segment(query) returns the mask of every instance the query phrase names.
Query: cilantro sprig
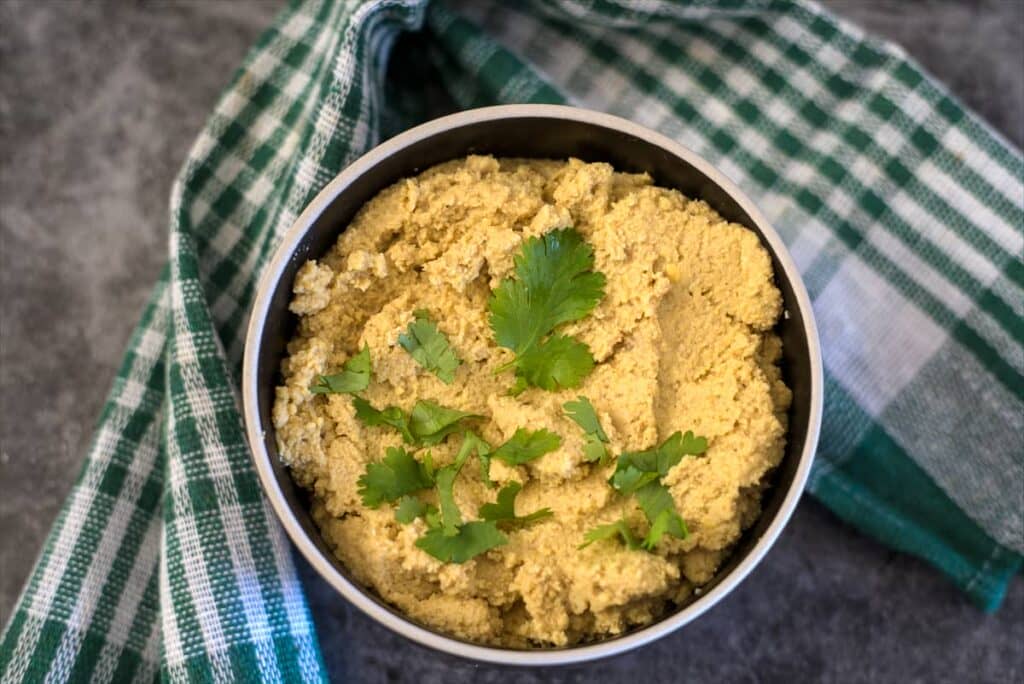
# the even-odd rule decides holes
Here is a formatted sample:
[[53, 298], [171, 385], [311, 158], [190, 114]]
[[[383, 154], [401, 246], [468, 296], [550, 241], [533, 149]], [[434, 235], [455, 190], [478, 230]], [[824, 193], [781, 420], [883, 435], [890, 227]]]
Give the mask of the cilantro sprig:
[[584, 396], [578, 396], [576, 401], [566, 402], [563, 406], [566, 415], [582, 429], [586, 437], [586, 442], [584, 448], [584, 458], [589, 462], [599, 462], [603, 466], [608, 462], [608, 453], [606, 445], [609, 440], [601, 425], [595, 409], [589, 400]]
[[650, 551], [661, 541], [665, 534], [684, 540], [689, 533], [684, 520], [679, 514], [669, 490], [660, 480], [687, 455], [700, 455], [706, 452], [707, 440], [688, 431], [684, 434], [677, 431], [657, 447], [643, 451], [622, 453], [617, 459], [615, 473], [608, 479], [611, 486], [623, 495], [634, 495], [649, 524], [649, 531], [643, 540], [634, 542], [627, 536], [632, 534], [624, 520], [614, 524], [621, 526], [615, 530], [610, 529], [612, 525], [599, 526], [585, 535], [586, 545], [600, 539], [607, 539], [619, 534], [630, 549], [643, 548]]
[[368, 387], [372, 370], [371, 358], [368, 346], [364, 345], [363, 349], [344, 363], [342, 372], [332, 375], [319, 375], [316, 384], [310, 387], [310, 391], [315, 394], [326, 393], [355, 393], [363, 391]]
[[437, 470], [435, 481], [439, 504], [439, 513], [431, 520], [428, 509], [424, 508], [423, 513], [428, 519], [428, 531], [416, 541], [415, 545], [442, 562], [462, 563], [492, 548], [506, 544], [509, 539], [498, 529], [496, 521], [483, 520], [464, 522], [454, 496], [454, 483], [468, 455], [468, 451], [457, 457], [454, 463]]
[[[360, 478], [360, 491], [367, 506], [375, 507], [384, 501], [397, 502], [394, 519], [403, 524], [408, 524], [419, 518], [425, 519], [428, 529], [414, 544], [442, 562], [462, 563], [490, 549], [506, 544], [508, 540], [499, 528], [518, 528], [553, 515], [549, 508], [543, 508], [523, 516], [515, 515], [515, 500], [523, 485], [512, 481], [499, 491], [496, 502], [483, 504], [478, 511], [479, 520], [465, 522], [455, 498], [454, 487], [457, 478], [469, 455], [475, 450], [481, 459], [490, 451], [487, 443], [471, 431], [467, 431], [455, 462], [435, 470], [428, 453], [422, 464], [401, 448], [392, 448], [382, 463], [368, 465], [366, 474]], [[420, 500], [414, 493], [434, 486], [438, 503], [437, 507]]]
[[635, 452], [625, 452], [618, 457], [615, 471], [608, 482], [622, 494], [632, 494], [647, 484], [667, 475], [668, 471], [682, 460], [684, 455], [701, 455], [707, 450], [707, 440], [702, 437], [695, 437], [691, 430], [683, 434], [677, 431], [656, 448]]
[[502, 488], [498, 493], [496, 502], [483, 504], [478, 511], [479, 517], [485, 520], [498, 522], [499, 526], [520, 527], [553, 515], [552, 511], [547, 506], [525, 516], [516, 516], [515, 511], [515, 500], [522, 487], [521, 483], [513, 481]]
[[414, 320], [409, 325], [406, 332], [400, 334], [398, 340], [400, 345], [423, 367], [434, 374], [446, 384], [451, 384], [454, 380], [455, 371], [461, 363], [445, 335], [441, 333], [427, 311], [420, 308], [414, 312]]
[[357, 396], [352, 399], [356, 417], [366, 426], [388, 426], [399, 432], [406, 444], [418, 446], [430, 446], [440, 443], [449, 435], [462, 429], [462, 421], [481, 417], [482, 416], [442, 406], [430, 400], [418, 400], [409, 414], [399, 407], [391, 406], [381, 409], [374, 408], [367, 400]]
[[577, 386], [593, 368], [594, 360], [588, 345], [570, 336], [550, 334], [560, 325], [581, 319], [590, 313], [604, 295], [606, 279], [602, 273], [593, 271], [594, 259], [593, 250], [573, 228], [553, 230], [541, 237], [527, 238], [515, 260], [514, 278], [506, 278], [493, 291], [489, 301], [490, 323], [498, 345], [514, 351], [516, 358], [498, 370], [514, 368], [516, 377], [513, 394], [532, 386], [552, 391]]

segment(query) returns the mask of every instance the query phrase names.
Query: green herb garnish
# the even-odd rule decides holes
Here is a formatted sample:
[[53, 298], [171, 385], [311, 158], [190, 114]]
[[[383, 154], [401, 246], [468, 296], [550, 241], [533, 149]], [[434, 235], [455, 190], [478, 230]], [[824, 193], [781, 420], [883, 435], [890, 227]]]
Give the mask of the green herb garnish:
[[481, 478], [487, 487], [493, 489], [498, 485], [490, 479], [491, 446], [473, 431], [468, 431], [464, 433], [463, 441], [458, 454], [457, 459], [466, 458], [472, 451], [476, 451], [479, 461]]
[[413, 495], [405, 495], [399, 499], [398, 503], [395, 510], [395, 519], [402, 524], [408, 524], [417, 518], [421, 517], [425, 517], [431, 514], [437, 514], [437, 508], [421, 501]]
[[688, 536], [688, 531], [684, 521], [675, 508], [675, 503], [667, 487], [659, 482], [652, 482], [636, 491], [637, 502], [650, 524], [649, 532], [641, 544], [645, 549], [652, 550], [665, 533], [683, 540]]
[[489, 302], [490, 322], [498, 344], [515, 352], [517, 358], [499, 370], [513, 367], [517, 378], [514, 393], [530, 385], [552, 390], [577, 386], [594, 367], [594, 360], [587, 345], [569, 336], [559, 335], [544, 339], [559, 325], [578, 320], [588, 315], [604, 295], [606, 276], [592, 270], [594, 263], [593, 250], [573, 228], [552, 231], [539, 238], [527, 238], [515, 260], [515, 277], [503, 280], [493, 291]]
[[416, 541], [415, 545], [440, 561], [460, 564], [495, 547], [507, 544], [508, 538], [498, 530], [496, 523], [491, 521], [471, 521], [460, 526], [456, 534], [452, 536], [446, 535], [442, 529], [438, 527], [431, 529]]
[[[640, 452], [625, 452], [618, 457], [615, 471], [609, 480], [613, 488], [624, 495], [634, 494], [638, 504], [650, 524], [646, 538], [635, 544], [627, 540], [627, 547], [652, 550], [665, 534], [684, 540], [689, 534], [685, 522], [676, 509], [672, 495], [660, 479], [686, 455], [701, 455], [707, 450], [707, 439], [696, 436], [690, 430], [684, 434], [677, 431], [657, 447]], [[604, 530], [604, 539], [614, 535], [612, 531]], [[589, 535], [608, 526], [603, 526], [591, 531], [586, 538], [590, 542]]]
[[439, 331], [426, 310], [421, 309], [414, 312], [415, 320], [409, 324], [406, 332], [399, 335], [399, 344], [423, 367], [434, 374], [446, 384], [452, 384], [456, 370], [461, 362], [451, 347], [447, 337]]
[[509, 440], [500, 446], [490, 456], [500, 460], [512, 466], [516, 466], [534, 460], [547, 453], [556, 450], [561, 444], [561, 437], [545, 429], [540, 429], [535, 431], [519, 428]]
[[670, 469], [680, 462], [684, 455], [699, 455], [705, 453], [708, 441], [702, 437], [695, 437], [691, 430], [684, 434], [676, 431], [658, 447], [638, 452], [625, 452], [618, 457], [615, 471], [609, 481], [612, 486], [622, 494], [630, 494], [647, 484], [666, 475]]
[[478, 514], [482, 519], [493, 521], [505, 526], [524, 526], [530, 523], [553, 515], [552, 511], [546, 507], [525, 516], [516, 516], [515, 511], [515, 500], [522, 487], [521, 483], [513, 481], [502, 488], [498, 493], [496, 502], [484, 504], [479, 508]]
[[461, 429], [459, 423], [465, 419], [478, 418], [482, 416], [445, 407], [428, 400], [418, 400], [414, 406], [409, 419], [409, 428], [415, 440], [419, 443], [427, 446], [439, 443], [449, 435]]
[[388, 426], [398, 431], [407, 445], [428, 446], [438, 444], [451, 434], [461, 429], [460, 422], [465, 419], [476, 418], [481, 416], [448, 408], [428, 400], [418, 400], [414, 406], [410, 415], [399, 407], [391, 406], [384, 409], [376, 409], [367, 401], [360, 397], [353, 397], [353, 403], [357, 419], [367, 426]]
[[441, 520], [441, 528], [445, 536], [453, 536], [458, 533], [458, 529], [462, 522], [461, 514], [454, 498], [454, 483], [463, 463], [456, 460], [455, 464], [441, 468], [436, 475], [436, 482]]
[[468, 450], [452, 464], [439, 469], [436, 474], [436, 485], [440, 506], [439, 515], [432, 520], [428, 517], [429, 530], [415, 542], [416, 546], [443, 562], [462, 563], [490, 549], [507, 543], [507, 537], [499, 531], [494, 521], [474, 521], [463, 523], [461, 515], [454, 498], [454, 482], [468, 454]]
[[401, 447], [388, 447], [385, 458], [380, 462], [367, 464], [365, 473], [358, 480], [358, 491], [364, 504], [371, 508], [376, 508], [383, 502], [393, 502], [406, 495], [431, 487], [434, 483], [429, 462], [421, 463]]
[[528, 386], [535, 386], [550, 391], [555, 391], [568, 387], [577, 387], [582, 379], [591, 372], [594, 366], [594, 360], [587, 345], [570, 336], [556, 334], [519, 354], [516, 361], [517, 369], [517, 384], [513, 389], [513, 395], [518, 394]]
[[620, 519], [613, 523], [598, 526], [585, 533], [584, 538], [585, 542], [577, 548], [581, 549], [597, 541], [608, 539], [619, 536], [627, 547], [632, 550], [640, 548], [641, 544], [632, 531], [625, 519]]
[[586, 435], [586, 442], [584, 448], [584, 458], [589, 462], [600, 462], [601, 465], [605, 465], [608, 459], [608, 452], [605, 445], [609, 440], [601, 426], [595, 408], [585, 396], [578, 396], [576, 401], [567, 402], [563, 406], [567, 416], [579, 425]]
[[376, 409], [366, 400], [358, 396], [353, 398], [356, 418], [368, 426], [389, 426], [400, 432], [406, 444], [412, 444], [416, 441], [409, 429], [409, 418], [405, 411], [398, 407], [391, 406], [381, 410]]
[[320, 374], [316, 384], [310, 387], [310, 391], [315, 394], [322, 393], [355, 393], [365, 390], [369, 384], [371, 373], [371, 359], [368, 346], [364, 346], [361, 351], [347, 360], [343, 365], [343, 371], [337, 374], [325, 376]]

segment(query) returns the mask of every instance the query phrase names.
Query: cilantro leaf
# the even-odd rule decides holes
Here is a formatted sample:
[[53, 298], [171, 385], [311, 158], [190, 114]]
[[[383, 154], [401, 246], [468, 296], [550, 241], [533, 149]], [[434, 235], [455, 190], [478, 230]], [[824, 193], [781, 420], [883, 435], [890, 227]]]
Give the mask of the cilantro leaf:
[[498, 485], [490, 479], [491, 446], [473, 431], [466, 431], [463, 438], [463, 442], [458, 453], [457, 459], [465, 458], [470, 453], [475, 450], [480, 463], [480, 470], [481, 478], [487, 487], [493, 489]]
[[428, 530], [439, 529], [441, 528], [441, 522], [440, 511], [434, 505], [428, 505], [425, 512], [424, 517]]
[[615, 471], [609, 481], [613, 488], [625, 495], [635, 494], [638, 504], [651, 526], [642, 544], [643, 549], [652, 550], [665, 534], [684, 539], [689, 535], [686, 524], [675, 508], [675, 503], [668, 489], [660, 480], [687, 455], [701, 455], [707, 450], [707, 440], [702, 437], [696, 437], [691, 430], [684, 434], [677, 431], [657, 447], [639, 452], [625, 452], [618, 457]]
[[651, 482], [636, 491], [637, 502], [648, 520], [651, 526], [647, 536], [643, 542], [643, 547], [649, 550], [653, 549], [663, 535], [667, 533], [680, 539], [685, 539], [688, 533], [685, 523], [676, 510], [674, 501], [667, 487], [659, 482]]
[[516, 517], [514, 511], [514, 502], [517, 495], [522, 487], [520, 483], [516, 482], [512, 482], [501, 488], [497, 496], [497, 502], [493, 503], [486, 503], [480, 506], [478, 513], [479, 517], [485, 520], [492, 520], [496, 521], [513, 519]]
[[380, 462], [367, 464], [365, 473], [358, 480], [359, 491], [364, 505], [376, 509], [383, 501], [392, 502], [407, 494], [431, 487], [434, 483], [426, 467], [401, 447], [388, 447], [385, 458]]
[[644, 549], [652, 551], [666, 532], [681, 539], [685, 539], [688, 535], [688, 531], [682, 518], [675, 510], [662, 510], [651, 523], [648, 533], [641, 544]]
[[513, 481], [498, 491], [497, 502], [484, 504], [479, 508], [478, 515], [485, 520], [491, 520], [503, 524], [513, 526], [523, 526], [537, 520], [552, 516], [552, 511], [546, 507], [525, 516], [517, 516], [514, 511], [515, 500], [522, 487], [521, 483]]
[[379, 411], [362, 397], [354, 397], [353, 402], [357, 419], [369, 426], [390, 426], [401, 434], [406, 444], [428, 446], [440, 443], [450, 434], [460, 429], [459, 422], [464, 419], [481, 417], [476, 415], [441, 406], [429, 400], [418, 400], [410, 415], [399, 407], [391, 406]]
[[602, 442], [607, 443], [609, 440], [601, 425], [595, 409], [589, 400], [585, 396], [579, 395], [575, 401], [570, 401], [563, 404], [563, 408], [569, 418], [576, 422], [585, 433], [594, 435]]
[[424, 454], [423, 461], [423, 468], [429, 480], [433, 482], [435, 481], [436, 470], [431, 453], [429, 450]]
[[410, 415], [409, 426], [411, 433], [417, 442], [424, 445], [433, 445], [441, 442], [450, 434], [460, 429], [459, 422], [465, 419], [482, 417], [477, 415], [441, 406], [434, 402], [427, 400], [418, 400], [415, 405]]
[[680, 462], [684, 455], [701, 455], [707, 450], [707, 440], [703, 437], [695, 437], [692, 431], [687, 431], [684, 436], [677, 430], [657, 448], [657, 470], [661, 476], [666, 475], [670, 469]]
[[619, 536], [628, 548], [632, 550], [640, 548], [641, 543], [634, 534], [625, 519], [620, 519], [613, 523], [598, 526], [585, 533], [584, 538], [585, 542], [577, 548], [582, 549], [597, 541], [614, 538], [615, 536]]
[[550, 391], [578, 387], [584, 377], [592, 371], [595, 363], [589, 348], [586, 344], [566, 335], [554, 335], [549, 338], [525, 350], [518, 355], [516, 362], [516, 376], [528, 385], [538, 387]]
[[399, 335], [399, 344], [423, 367], [434, 374], [446, 384], [451, 384], [454, 380], [454, 374], [461, 362], [451, 347], [447, 337], [441, 333], [426, 311], [421, 309], [414, 312], [415, 320], [409, 324], [406, 332]]
[[462, 523], [461, 513], [455, 501], [453, 490], [454, 482], [460, 469], [449, 466], [440, 469], [437, 473], [436, 481], [441, 519], [441, 525], [443, 532], [446, 536], [453, 536], [458, 533], [458, 528]]
[[584, 457], [589, 462], [599, 461], [602, 466], [608, 461], [608, 453], [605, 445], [609, 440], [601, 425], [595, 409], [588, 399], [583, 396], [578, 396], [576, 401], [566, 402], [563, 406], [567, 416], [579, 425], [586, 435], [587, 439], [584, 449]]
[[445, 536], [455, 536], [462, 521], [461, 513], [454, 498], [454, 483], [468, 455], [469, 451], [461, 448], [460, 452], [452, 464], [439, 469], [435, 476], [436, 487], [440, 509], [440, 526]]
[[367, 400], [357, 396], [352, 398], [355, 410], [356, 418], [368, 426], [389, 426], [399, 431], [407, 444], [412, 444], [416, 441], [409, 429], [409, 417], [401, 408], [392, 406], [381, 410], [375, 409]]
[[621, 460], [620, 465], [612, 476], [609, 481], [612, 487], [624, 495], [632, 494], [637, 490], [646, 485], [657, 480], [659, 475], [655, 472], [646, 472], [632, 466], [621, 467]]
[[405, 495], [399, 499], [398, 504], [395, 510], [395, 519], [402, 524], [408, 524], [417, 518], [421, 517], [425, 517], [432, 512], [437, 513], [436, 507], [421, 501], [413, 495]]
[[371, 372], [371, 360], [368, 346], [364, 345], [361, 351], [347, 360], [343, 365], [343, 371], [337, 374], [326, 376], [320, 375], [316, 384], [309, 388], [313, 394], [323, 393], [353, 393], [365, 390], [369, 384]]
[[602, 466], [606, 464], [608, 459], [608, 452], [606, 446], [601, 441], [589, 435], [584, 446], [584, 459], [588, 462], [599, 462]]
[[605, 278], [602, 274], [593, 272], [593, 251], [576, 230], [569, 228], [552, 231], [541, 237], [531, 237], [524, 242], [520, 254], [515, 257], [515, 279], [505, 279], [493, 292], [489, 305], [491, 313], [491, 324], [499, 345], [519, 352], [533, 346], [558, 325], [581, 319], [591, 311], [604, 294]]
[[516, 466], [534, 460], [539, 457], [558, 448], [561, 444], [561, 438], [556, 434], [544, 429], [533, 431], [523, 428], [519, 428], [510, 439], [496, 449], [490, 456], [501, 460], [509, 465]]
[[[701, 455], [705, 453], [709, 444], [705, 437], [696, 437], [692, 431], [687, 431], [679, 440], [677, 448], [685, 455]], [[676, 432], [673, 437], [680, 433]]]
[[578, 320], [589, 314], [604, 295], [606, 280], [603, 274], [593, 271], [594, 259], [593, 250], [573, 228], [552, 231], [541, 237], [527, 238], [515, 260], [514, 278], [506, 278], [493, 291], [489, 301], [490, 323], [498, 344], [515, 352], [516, 358], [509, 366], [515, 366], [517, 379], [513, 392], [518, 393], [528, 384], [550, 390], [578, 386], [582, 378], [593, 369], [594, 361], [589, 349], [585, 344], [567, 336], [558, 336], [546, 341], [546, 337], [559, 325]]
[[498, 530], [495, 521], [474, 521], [463, 523], [461, 513], [454, 498], [454, 482], [471, 449], [462, 448], [453, 464], [439, 469], [436, 474], [436, 487], [439, 499], [440, 510], [431, 511], [429, 506], [424, 514], [428, 525], [428, 532], [415, 542], [416, 546], [443, 562], [462, 563], [490, 549], [507, 543], [507, 538]]
[[443, 529], [434, 527], [416, 541], [415, 545], [440, 561], [460, 564], [491, 549], [508, 543], [507, 537], [499, 531], [494, 521], [472, 521], [460, 526], [455, 535], [446, 535]]
[[707, 447], [707, 440], [702, 437], [695, 437], [690, 430], [684, 435], [677, 431], [656, 448], [635, 452], [624, 452], [617, 459], [616, 471], [609, 480], [613, 487], [624, 494], [632, 493], [641, 487], [667, 474], [669, 470], [680, 462], [684, 455], [699, 455], [705, 452]]

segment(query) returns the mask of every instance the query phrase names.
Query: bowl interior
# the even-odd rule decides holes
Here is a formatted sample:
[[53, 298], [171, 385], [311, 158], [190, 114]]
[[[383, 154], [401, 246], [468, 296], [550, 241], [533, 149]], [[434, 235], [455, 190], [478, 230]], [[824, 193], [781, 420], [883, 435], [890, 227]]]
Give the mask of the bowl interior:
[[[479, 152], [496, 156], [564, 159], [570, 157], [611, 163], [619, 171], [650, 173], [657, 185], [678, 189], [688, 196], [705, 200], [728, 220], [742, 224], [757, 233], [772, 256], [776, 282], [783, 296], [785, 314], [776, 328], [783, 341], [782, 374], [793, 395], [786, 454], [763, 498], [761, 517], [741, 538], [731, 556], [705, 590], [722, 581], [742, 560], [768, 528], [793, 484], [806, 442], [812, 431], [812, 367], [802, 314], [791, 282], [777, 255], [756, 224], [739, 203], [702, 171], [650, 141], [596, 123], [539, 116], [524, 116], [471, 122], [441, 131], [402, 148], [379, 160], [337, 195], [310, 224], [273, 288], [256, 358], [256, 388], [260, 428], [275, 477], [288, 504], [307, 536], [339, 572], [357, 585], [342, 564], [333, 555], [310, 517], [307, 493], [296, 486], [279, 459], [271, 416], [274, 393], [286, 344], [295, 330], [296, 318], [287, 310], [297, 269], [310, 258], [318, 258], [330, 248], [361, 206], [384, 188], [404, 177], [411, 176], [437, 163]], [[408, 619], [367, 591], [369, 597], [390, 612]], [[689, 602], [701, 601], [707, 590]]]

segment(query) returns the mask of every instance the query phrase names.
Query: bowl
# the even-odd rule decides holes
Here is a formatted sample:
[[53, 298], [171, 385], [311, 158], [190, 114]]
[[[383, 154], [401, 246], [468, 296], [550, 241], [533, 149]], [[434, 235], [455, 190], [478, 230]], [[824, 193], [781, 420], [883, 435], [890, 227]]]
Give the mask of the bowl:
[[[809, 297], [793, 262], [777, 232], [738, 187], [701, 157], [665, 136], [622, 118], [572, 107], [548, 105], [507, 105], [465, 111], [425, 123], [384, 142], [348, 166], [318, 194], [281, 240], [260, 281], [249, 322], [244, 359], [242, 391], [247, 437], [265, 494], [293, 543], [320, 575], [346, 599], [382, 625], [421, 644], [457, 656], [502, 665], [558, 665], [585, 662], [625, 652], [670, 633], [700, 616], [734, 589], [764, 557], [788, 521], [804, 489], [817, 443], [822, 409], [823, 383], [819, 343]], [[739, 540], [731, 556], [700, 593], [654, 623], [605, 640], [564, 648], [517, 649], [485, 646], [450, 636], [413, 621], [355, 582], [341, 562], [334, 557], [311, 518], [307, 494], [295, 485], [278, 455], [271, 413], [280, 364], [297, 321], [288, 309], [294, 277], [301, 264], [325, 254], [362, 205], [387, 186], [438, 163], [475, 153], [536, 158], [577, 158], [611, 163], [617, 171], [649, 173], [657, 184], [706, 201], [729, 221], [740, 223], [757, 233], [772, 259], [776, 283], [783, 295], [784, 313], [776, 329], [783, 341], [782, 375], [793, 393], [786, 452], [763, 499], [761, 517]]]

